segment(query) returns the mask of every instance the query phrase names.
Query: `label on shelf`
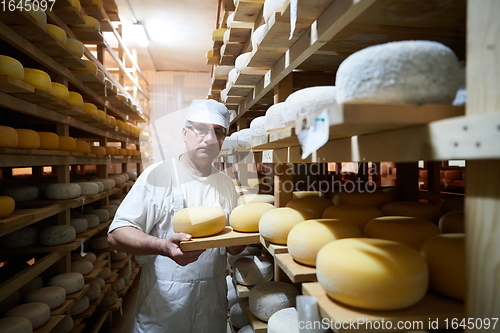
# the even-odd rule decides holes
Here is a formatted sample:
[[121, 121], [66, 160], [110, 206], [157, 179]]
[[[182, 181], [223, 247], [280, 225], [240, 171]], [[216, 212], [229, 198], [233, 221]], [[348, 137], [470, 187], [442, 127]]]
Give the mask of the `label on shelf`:
[[312, 153], [320, 148], [325, 144], [326, 144], [329, 138], [329, 123], [328, 110], [324, 109], [319, 115], [317, 115], [314, 119], [308, 128], [303, 128], [303, 121], [297, 121], [296, 127], [298, 134], [297, 136], [302, 147], [302, 154], [301, 158], [304, 159], [308, 157]]

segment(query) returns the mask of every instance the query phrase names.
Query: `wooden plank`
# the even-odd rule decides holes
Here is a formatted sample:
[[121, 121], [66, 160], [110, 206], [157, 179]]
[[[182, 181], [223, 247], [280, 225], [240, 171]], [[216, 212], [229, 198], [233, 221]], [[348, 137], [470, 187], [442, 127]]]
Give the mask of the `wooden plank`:
[[96, 268], [94, 265], [94, 269], [89, 273], [90, 274], [84, 275], [85, 282], [89, 282], [93, 280], [98, 277], [101, 272], [102, 272], [102, 268]]
[[[437, 320], [438, 328], [445, 328], [446, 324], [445, 320], [448, 319], [448, 325], [453, 320], [459, 320], [464, 318], [464, 304], [460, 302], [454, 301], [429, 292], [422, 300], [410, 308], [392, 311], [373, 311], [353, 308], [331, 300], [326, 294], [324, 290], [319, 283], [315, 282], [302, 284], [302, 294], [315, 297], [318, 301], [320, 312], [322, 317], [337, 322], [356, 322], [355, 329], [351, 330], [348, 324], [335, 330], [339, 333], [356, 331], [356, 329], [365, 332], [389, 332], [397, 331], [397, 323], [410, 322], [416, 325], [422, 325], [422, 327], [414, 326], [414, 329], [418, 329], [422, 330], [434, 328], [428, 324]], [[387, 325], [380, 324], [383, 320]]]
[[234, 85], [229, 86], [227, 92], [228, 95], [235, 96], [246, 96], [252, 92], [253, 91], [253, 87], [251, 86], [242, 86], [236, 85], [232, 84]]
[[259, 243], [259, 233], [246, 233], [234, 231], [230, 226], [226, 226], [224, 230], [220, 233], [213, 236], [194, 238], [192, 240], [188, 241], [181, 242], [180, 245], [181, 250], [185, 251], [198, 250], [212, 248], [242, 245], [254, 244]]
[[256, 22], [257, 19], [259, 19], [258, 15], [261, 11], [263, 7], [264, 0], [239, 0], [236, 6], [234, 19], [235, 21], [250, 22]]
[[74, 300], [68, 299], [64, 301], [64, 302], [62, 305], [55, 309], [51, 310], [51, 316], [58, 315], [62, 315], [66, 313], [73, 305], [74, 304]]
[[0, 236], [2, 236], [13, 231], [18, 230], [27, 226], [31, 225], [44, 219], [59, 213], [67, 208], [63, 205], [58, 204], [54, 204], [45, 207], [32, 209], [17, 209], [9, 216], [0, 220]]
[[33, 331], [33, 333], [50, 333], [56, 326], [64, 317], [64, 315], [57, 315], [53, 316], [51, 315], [47, 323]]
[[234, 66], [236, 57], [235, 55], [222, 55], [218, 61], [217, 65], [232, 66]]
[[81, 299], [88, 291], [90, 287], [89, 284], [85, 284], [83, 288], [80, 291], [70, 294], [67, 295], [67, 299], [69, 299], [75, 301], [75, 302]]
[[92, 28], [80, 27], [71, 27], [71, 29], [76, 36], [82, 43], [87, 44], [102, 44], [103, 42], [103, 37], [100, 31], [96, 30]]
[[267, 323], [262, 321], [253, 315], [250, 310], [248, 305], [246, 305], [245, 307], [244, 305], [244, 310], [247, 315], [249, 321], [254, 333], [267, 333]]
[[253, 27], [253, 24], [251, 24], [244, 22], [234, 22], [229, 29], [229, 35], [228, 44], [231, 43], [239, 43], [243, 44], [245, 43], [250, 39]]
[[75, 323], [72, 330], [69, 332], [74, 333], [79, 333], [83, 332], [84, 328], [85, 330], [86, 325], [83, 323]]
[[74, 7], [67, 1], [56, 1], [54, 4], [53, 10], [62, 21], [66, 24], [84, 24], [85, 21], [81, 13], [78, 9]]
[[268, 70], [268, 69], [248, 67], [241, 69], [234, 83], [232, 84], [237, 85], [250, 85], [254, 86], [255, 85], [267, 74]]
[[107, 18], [107, 16], [103, 8], [103, 7], [93, 3], [82, 3], [81, 5], [85, 11], [89, 16], [93, 17], [99, 21], [108, 19]]
[[0, 75], [0, 91], [10, 94], [19, 93], [34, 93], [34, 87], [27, 83], [23, 81], [13, 77], [5, 75]]
[[224, 43], [220, 50], [222, 58], [223, 57], [233, 56], [235, 57], [239, 56], [243, 51], [244, 46], [245, 44], [244, 43], [236, 42], [232, 42], [228, 43]]
[[274, 257], [277, 254], [284, 253], [288, 253], [288, 249], [287, 246], [283, 245], [275, 244], [271, 243], [266, 240], [261, 236], [260, 236], [259, 240], [260, 242], [264, 247], [267, 251], [269, 253]]
[[249, 297], [249, 294], [250, 290], [254, 287], [250, 286], [245, 286], [238, 283], [236, 281], [233, 275], [232, 280], [233, 284], [235, 288], [238, 298], [245, 298]]
[[289, 253], [282, 253], [280, 254], [275, 254], [274, 256], [276, 264], [285, 272], [292, 282], [296, 283], [309, 282], [317, 282], [316, 273], [316, 269], [313, 267], [307, 266], [296, 262]]

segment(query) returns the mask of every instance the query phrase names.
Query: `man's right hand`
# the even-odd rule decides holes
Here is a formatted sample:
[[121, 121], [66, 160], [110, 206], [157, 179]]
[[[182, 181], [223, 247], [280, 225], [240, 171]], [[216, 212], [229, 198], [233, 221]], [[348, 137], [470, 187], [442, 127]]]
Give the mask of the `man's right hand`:
[[184, 233], [173, 233], [170, 237], [166, 239], [166, 247], [168, 252], [168, 256], [178, 264], [184, 266], [197, 260], [199, 257], [205, 250], [201, 250], [189, 251], [183, 252], [180, 248], [180, 241], [187, 241], [191, 239], [191, 235]]

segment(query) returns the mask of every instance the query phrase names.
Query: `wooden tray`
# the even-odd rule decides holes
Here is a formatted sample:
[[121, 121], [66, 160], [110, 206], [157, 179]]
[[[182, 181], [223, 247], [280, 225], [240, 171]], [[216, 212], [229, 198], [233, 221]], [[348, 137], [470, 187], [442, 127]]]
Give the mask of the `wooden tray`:
[[258, 237], [260, 242], [264, 247], [273, 257], [277, 254], [282, 253], [288, 253], [288, 249], [287, 246], [283, 245], [274, 244], [270, 243], [262, 237]]
[[182, 251], [188, 251], [230, 246], [245, 245], [259, 243], [259, 233], [249, 233], [237, 232], [233, 230], [230, 226], [226, 226], [224, 230], [220, 233], [216, 235], [212, 236], [205, 237], [195, 238], [189, 241], [185, 241], [180, 243], [180, 247]]
[[47, 333], [51, 332], [54, 327], [64, 318], [64, 315], [58, 315], [54, 316], [50, 316], [49, 321], [42, 326], [35, 330], [33, 330], [33, 333]]
[[276, 264], [285, 272], [292, 282], [296, 283], [307, 282], [317, 282], [316, 273], [316, 268], [300, 264], [295, 261], [289, 253], [281, 253], [279, 254], [275, 254], [274, 256]]

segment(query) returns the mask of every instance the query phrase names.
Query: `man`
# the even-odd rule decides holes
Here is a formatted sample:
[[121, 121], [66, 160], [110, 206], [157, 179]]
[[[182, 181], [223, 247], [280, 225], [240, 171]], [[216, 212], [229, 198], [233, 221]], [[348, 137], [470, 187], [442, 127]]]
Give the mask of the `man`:
[[[224, 174], [213, 168], [212, 163], [217, 156], [229, 128], [229, 112], [224, 105], [213, 100], [194, 100], [188, 109], [185, 126], [182, 130], [186, 152], [177, 157], [151, 165], [140, 176], [120, 206], [108, 231], [108, 238], [110, 246], [115, 249], [139, 256], [138, 260], [143, 264], [138, 299], [135, 332], [162, 333], [204, 332], [209, 333], [226, 332], [227, 305], [226, 266], [226, 248], [220, 248], [197, 251], [182, 252], [179, 246], [180, 242], [192, 238], [187, 234], [173, 232], [171, 221], [173, 214], [180, 209], [187, 207], [202, 206], [216, 206], [221, 208], [227, 217], [236, 204], [237, 195], [232, 181]], [[228, 253], [236, 254], [242, 251], [244, 246], [227, 248]]]

